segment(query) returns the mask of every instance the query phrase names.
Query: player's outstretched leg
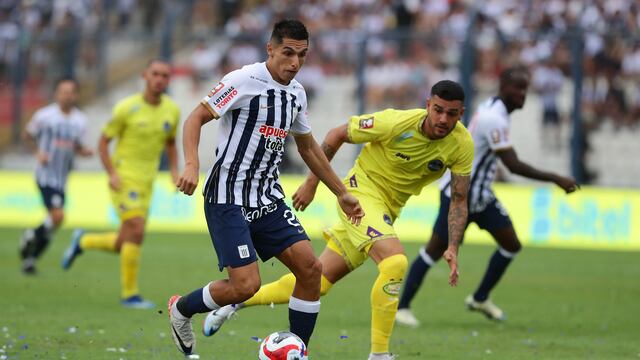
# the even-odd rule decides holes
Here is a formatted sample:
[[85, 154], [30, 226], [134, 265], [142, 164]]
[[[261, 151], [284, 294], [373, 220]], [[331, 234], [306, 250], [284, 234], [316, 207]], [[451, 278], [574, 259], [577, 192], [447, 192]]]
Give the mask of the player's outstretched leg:
[[[374, 243], [372, 249], [369, 254], [378, 264], [379, 274], [372, 288], [371, 293], [372, 321], [371, 319], [371, 352], [369, 356], [369, 360], [390, 360], [395, 359], [395, 355], [389, 353], [389, 341], [393, 330], [394, 320], [397, 310], [399, 300], [398, 298], [403, 278], [407, 268], [408, 262], [406, 256], [402, 253], [391, 251], [392, 256], [387, 255], [390, 249], [397, 248], [401, 249], [398, 239], [390, 239]], [[382, 256], [375, 254], [374, 251], [382, 250], [383, 246], [387, 248], [379, 253], [387, 253]], [[375, 246], [379, 246], [377, 250]]]
[[420, 321], [416, 318], [410, 309], [411, 302], [417, 293], [430, 268], [441, 258], [447, 246], [446, 236], [444, 238], [437, 234], [438, 225], [437, 222], [430, 240], [426, 246], [419, 249], [419, 253], [413, 262], [406, 277], [396, 316], [396, 322], [402, 325], [412, 327], [416, 327], [420, 325]]
[[87, 250], [99, 250], [113, 253], [117, 252], [116, 246], [118, 234], [114, 232], [100, 233], [87, 233], [82, 229], [76, 229], [72, 234], [70, 243], [63, 255], [61, 263], [63, 269], [68, 270], [72, 265], [78, 256]]
[[35, 233], [33, 229], [26, 229], [21, 235], [19, 242], [19, 250], [20, 258], [22, 262], [21, 268], [24, 274], [30, 275], [36, 273], [36, 268], [35, 266], [36, 258], [32, 255], [34, 251], [35, 245]]

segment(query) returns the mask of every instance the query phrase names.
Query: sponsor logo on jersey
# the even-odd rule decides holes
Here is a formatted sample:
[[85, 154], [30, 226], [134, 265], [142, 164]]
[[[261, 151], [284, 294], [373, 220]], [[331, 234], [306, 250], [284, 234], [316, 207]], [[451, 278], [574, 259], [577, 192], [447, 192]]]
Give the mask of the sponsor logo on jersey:
[[268, 84], [268, 80], [264, 79], [258, 78], [252, 75], [253, 76], [250, 76], [251, 79], [261, 82], [265, 84]]
[[218, 109], [220, 109], [229, 103], [238, 93], [237, 89], [236, 89], [232, 86], [230, 86], [226, 89], [219, 95], [216, 94], [217, 97], [215, 99], [213, 103]]
[[400, 281], [391, 281], [383, 286], [383, 291], [387, 294], [393, 296], [397, 296], [399, 295], [402, 282]]
[[405, 131], [399, 136], [395, 139], [395, 142], [401, 142], [410, 138], [413, 137], [413, 131]]
[[284, 150], [284, 139], [287, 136], [288, 132], [283, 129], [278, 128], [266, 125], [263, 125], [259, 128], [259, 132], [266, 138], [265, 144], [265, 148], [268, 150], [280, 152]]
[[359, 128], [362, 129], [369, 129], [374, 127], [374, 117], [372, 116], [368, 118], [366, 118], [360, 119], [359, 124]]
[[405, 160], [408, 161], [411, 159], [410, 156], [407, 155], [400, 152], [397, 152], [395, 155], [395, 156]]
[[259, 208], [248, 208], [242, 207], [241, 210], [243, 216], [247, 222], [251, 222], [254, 220], [258, 219], [267, 214], [274, 212], [277, 208], [277, 203], [271, 203], [273, 204], [266, 205]]
[[501, 137], [499, 129], [495, 129], [491, 131], [491, 138], [493, 143], [496, 144], [500, 142]]
[[367, 234], [369, 237], [374, 238], [382, 236], [383, 234], [377, 230], [370, 226], [368, 226], [367, 230]]
[[225, 87], [224, 83], [220, 82], [219, 81], [218, 85], [211, 90], [208, 95], [211, 98], [213, 98], [215, 94], [219, 92], [219, 91]]
[[434, 172], [440, 171], [444, 166], [444, 164], [441, 160], [437, 159], [429, 161], [429, 162], [427, 166], [428, 169]]

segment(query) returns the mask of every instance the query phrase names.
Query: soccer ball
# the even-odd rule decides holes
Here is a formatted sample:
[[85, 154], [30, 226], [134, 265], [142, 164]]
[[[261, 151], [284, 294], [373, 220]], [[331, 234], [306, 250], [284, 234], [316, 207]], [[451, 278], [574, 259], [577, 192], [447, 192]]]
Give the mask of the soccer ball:
[[269, 334], [261, 343], [259, 351], [259, 360], [308, 360], [306, 344], [296, 335], [290, 332], [284, 331]]

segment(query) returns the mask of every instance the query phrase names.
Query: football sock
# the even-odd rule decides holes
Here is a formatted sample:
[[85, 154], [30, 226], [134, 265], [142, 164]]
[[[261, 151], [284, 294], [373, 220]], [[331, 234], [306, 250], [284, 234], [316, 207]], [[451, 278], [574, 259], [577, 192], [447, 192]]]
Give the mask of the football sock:
[[122, 297], [124, 299], [128, 298], [134, 295], [139, 295], [138, 282], [138, 274], [140, 258], [140, 245], [130, 242], [126, 242], [122, 245], [120, 254], [121, 266], [121, 275]]
[[371, 319], [371, 353], [385, 353], [389, 351], [389, 339], [393, 330], [395, 315], [397, 311], [399, 290], [408, 264], [407, 257], [403, 254], [397, 254], [382, 260], [378, 265], [379, 274], [371, 290], [371, 304], [372, 310]]
[[197, 313], [205, 313], [210, 311], [219, 309], [220, 307], [213, 299], [209, 290], [210, 283], [196, 290], [187, 295], [183, 296], [176, 302], [175, 306], [179, 313], [185, 317], [190, 318]]
[[407, 275], [403, 290], [398, 307], [400, 309], [409, 308], [411, 302], [421, 285], [427, 272], [435, 263], [433, 259], [427, 254], [424, 247], [420, 247], [419, 254], [413, 262]]
[[302, 300], [291, 296], [289, 302], [289, 315], [290, 331], [300, 337], [307, 346], [314, 329], [316, 321], [320, 308], [320, 300], [312, 301]]
[[500, 279], [506, 270], [516, 253], [509, 252], [499, 247], [494, 253], [489, 262], [489, 264], [485, 274], [478, 288], [474, 294], [474, 299], [479, 302], [483, 302], [487, 300], [490, 292]]
[[[272, 304], [283, 304], [289, 301], [295, 285], [295, 277], [292, 273], [288, 273], [277, 280], [268, 284], [262, 286], [255, 295], [243, 303], [243, 306], [268, 305]], [[321, 278], [321, 296], [327, 293], [332, 288], [333, 284], [327, 280], [323, 275]]]
[[38, 227], [34, 231], [35, 238], [34, 240], [34, 244], [29, 255], [31, 257], [38, 258], [45, 250], [48, 246], [50, 242], [50, 238], [54, 230], [52, 221], [50, 217], [47, 217], [43, 223]]
[[107, 233], [88, 233], [83, 235], [80, 241], [80, 248], [84, 250], [89, 249], [95, 249], [102, 250], [110, 252], [116, 252], [116, 243], [118, 234], [114, 232], [109, 232]]

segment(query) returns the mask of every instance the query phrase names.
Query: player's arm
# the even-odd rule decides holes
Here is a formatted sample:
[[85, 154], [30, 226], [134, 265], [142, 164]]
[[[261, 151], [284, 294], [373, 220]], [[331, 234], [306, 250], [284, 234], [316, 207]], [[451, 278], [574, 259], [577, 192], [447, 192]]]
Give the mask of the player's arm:
[[310, 132], [306, 134], [294, 134], [294, 136], [299, 153], [304, 161], [313, 173], [337, 196], [340, 206], [354, 224], [359, 224], [364, 213], [357, 199], [349, 193], [344, 185], [331, 167], [326, 155], [318, 143], [317, 143]]
[[118, 191], [121, 187], [121, 180], [113, 164], [109, 150], [109, 143], [111, 142], [112, 138], [103, 133], [102, 132], [98, 145], [98, 153], [103, 166], [109, 177], [109, 185], [112, 189]]
[[[325, 157], [330, 162], [343, 143], [350, 142], [348, 135], [348, 123], [334, 128], [329, 131], [320, 147]], [[307, 177], [303, 185], [293, 194], [293, 205], [296, 210], [304, 211], [308, 205], [312, 202], [320, 180], [312, 171]]]
[[[23, 142], [32, 153], [33, 153], [37, 160], [41, 165], [45, 165], [49, 159], [49, 155], [45, 149], [40, 148], [37, 142], [37, 138], [40, 131], [40, 119], [37, 113], [29, 123], [22, 133], [22, 138]], [[44, 144], [46, 141], [43, 141]]]
[[178, 180], [176, 185], [180, 191], [188, 195], [192, 195], [197, 187], [199, 176], [199, 163], [198, 148], [200, 140], [201, 127], [208, 122], [219, 116], [210, 108], [200, 103], [189, 115], [184, 123], [183, 132], [183, 150], [185, 161], [185, 167], [182, 174]]
[[176, 145], [175, 138], [171, 138], [167, 140], [165, 147], [166, 148], [168, 164], [173, 183], [177, 185], [179, 177], [178, 168], [178, 158], [177, 149]]
[[503, 163], [509, 170], [511, 172], [518, 175], [532, 179], [543, 181], [552, 182], [563, 189], [566, 193], [570, 193], [579, 189], [579, 186], [573, 178], [560, 176], [554, 173], [544, 171], [537, 169], [532, 166], [521, 161], [512, 147], [497, 150], [496, 153], [500, 158]]
[[468, 212], [467, 196], [470, 182], [470, 176], [463, 176], [458, 174], [452, 173], [451, 178], [451, 201], [448, 216], [448, 222], [449, 244], [444, 256], [449, 265], [451, 270], [449, 278], [450, 285], [454, 286], [457, 284], [458, 274], [457, 258], [458, 250], [460, 244], [466, 227]]

